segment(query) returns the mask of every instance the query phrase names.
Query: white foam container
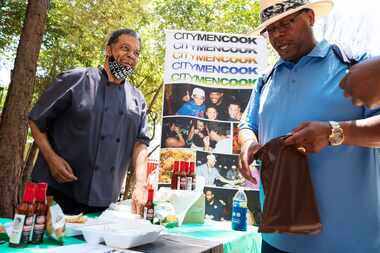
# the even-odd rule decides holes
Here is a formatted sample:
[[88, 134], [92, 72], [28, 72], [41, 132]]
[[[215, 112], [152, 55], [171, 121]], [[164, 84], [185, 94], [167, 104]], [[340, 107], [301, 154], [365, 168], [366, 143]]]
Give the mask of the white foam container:
[[156, 241], [159, 237], [161, 232], [164, 229], [160, 226], [154, 225], [145, 222], [145, 220], [136, 220], [128, 222], [124, 222], [116, 224], [98, 225], [88, 226], [81, 228], [83, 236], [88, 243], [92, 244], [96, 244], [100, 243], [105, 242], [106, 245], [111, 247], [125, 249], [138, 246]]

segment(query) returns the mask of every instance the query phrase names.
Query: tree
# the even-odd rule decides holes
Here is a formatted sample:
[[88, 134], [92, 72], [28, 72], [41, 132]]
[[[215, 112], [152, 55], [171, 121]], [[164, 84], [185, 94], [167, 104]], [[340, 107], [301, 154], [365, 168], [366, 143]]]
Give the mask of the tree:
[[[134, 29], [140, 32], [143, 42], [139, 65], [131, 82], [142, 90], [151, 112], [161, 116], [162, 87], [165, 47], [164, 43], [165, 29], [183, 29], [222, 32], [249, 33], [258, 23], [258, 3], [250, 0], [174, 0], [170, 1], [162, 0], [129, 0], [51, 0], [50, 3], [47, 24], [38, 61], [38, 68], [34, 89], [33, 98], [37, 99], [46, 86], [62, 71], [78, 67], [95, 66], [104, 62], [103, 52], [107, 34], [113, 30], [126, 27]], [[5, 0], [0, 7], [0, 56], [9, 56], [21, 32], [21, 26], [26, 6], [26, 1]], [[0, 157], [0, 165], [12, 158]], [[2, 197], [0, 194], [0, 203], [2, 203]], [[24, 110], [29, 110], [29, 106]]]
[[27, 126], [27, 114], [31, 105], [37, 62], [47, 17], [48, 7], [48, 0], [29, 0], [27, 8], [24, 25], [21, 36], [14, 65], [14, 70], [6, 100], [5, 105], [0, 124], [0, 159], [2, 167], [2, 172], [0, 175], [0, 196], [1, 200], [0, 211], [0, 216], [12, 217], [15, 206], [17, 202], [18, 184], [19, 179], [22, 172], [21, 170], [23, 163], [23, 153], [26, 140]]

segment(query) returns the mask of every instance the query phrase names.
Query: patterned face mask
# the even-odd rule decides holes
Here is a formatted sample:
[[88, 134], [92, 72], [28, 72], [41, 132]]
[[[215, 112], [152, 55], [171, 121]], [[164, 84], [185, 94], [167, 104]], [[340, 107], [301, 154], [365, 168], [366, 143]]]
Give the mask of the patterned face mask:
[[116, 79], [120, 80], [124, 80], [133, 73], [133, 71], [132, 67], [128, 65], [128, 66], [123, 65], [117, 62], [115, 58], [112, 56], [110, 56], [108, 60], [110, 70], [112, 74]]

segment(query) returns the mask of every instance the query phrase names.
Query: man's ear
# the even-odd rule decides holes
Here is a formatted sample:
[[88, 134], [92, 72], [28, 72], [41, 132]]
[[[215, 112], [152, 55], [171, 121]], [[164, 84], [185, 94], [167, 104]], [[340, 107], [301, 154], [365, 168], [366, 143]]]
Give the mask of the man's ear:
[[312, 27], [314, 25], [315, 21], [315, 15], [313, 10], [309, 10], [306, 12], [307, 16], [307, 20], [310, 26]]
[[106, 57], [110, 57], [112, 54], [112, 50], [111, 46], [108, 45], [105, 49], [105, 55]]

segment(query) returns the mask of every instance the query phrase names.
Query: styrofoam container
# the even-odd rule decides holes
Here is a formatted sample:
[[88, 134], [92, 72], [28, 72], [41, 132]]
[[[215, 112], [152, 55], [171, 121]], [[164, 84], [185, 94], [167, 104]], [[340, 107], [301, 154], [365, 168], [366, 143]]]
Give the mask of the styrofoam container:
[[154, 225], [145, 223], [138, 221], [130, 221], [132, 222], [113, 224], [88, 226], [82, 229], [83, 236], [87, 242], [91, 244], [96, 243], [100, 243], [104, 241], [107, 246], [124, 249], [134, 247], [141, 245], [150, 243], [156, 241], [159, 237], [162, 230], [163, 230], [161, 226]]

